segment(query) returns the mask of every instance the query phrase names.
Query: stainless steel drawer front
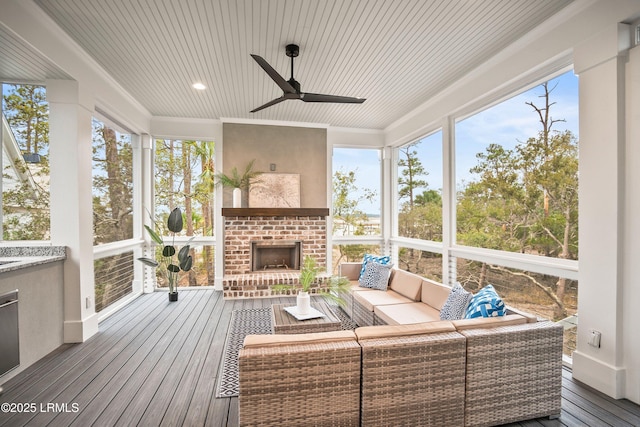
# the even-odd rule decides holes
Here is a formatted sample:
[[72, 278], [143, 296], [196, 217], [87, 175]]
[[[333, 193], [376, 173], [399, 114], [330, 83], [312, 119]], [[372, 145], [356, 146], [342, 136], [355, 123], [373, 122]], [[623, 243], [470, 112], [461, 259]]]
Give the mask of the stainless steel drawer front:
[[0, 375], [4, 374], [20, 364], [19, 339], [18, 310], [18, 290], [0, 296]]

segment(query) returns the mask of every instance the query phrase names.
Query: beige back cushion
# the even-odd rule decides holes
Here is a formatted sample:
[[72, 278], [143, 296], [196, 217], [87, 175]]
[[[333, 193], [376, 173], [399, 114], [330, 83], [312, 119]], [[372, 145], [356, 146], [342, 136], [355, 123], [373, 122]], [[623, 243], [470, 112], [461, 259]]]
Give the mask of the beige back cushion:
[[455, 328], [450, 321], [433, 321], [435, 322], [430, 322], [407, 325], [386, 325], [368, 326], [356, 328], [355, 333], [358, 340], [406, 336], [415, 335], [420, 335], [444, 332], [450, 332], [455, 331]]
[[392, 269], [393, 273], [390, 279], [389, 286], [392, 290], [414, 301], [420, 301], [421, 285], [423, 278], [407, 271], [398, 269]]
[[421, 291], [421, 301], [438, 310], [440, 310], [446, 301], [451, 291], [451, 288], [447, 286], [428, 279], [423, 279], [421, 283], [422, 286]]
[[244, 340], [243, 348], [252, 348], [267, 347], [302, 344], [309, 344], [333, 342], [344, 341], [354, 341], [356, 338], [354, 331], [332, 331], [330, 332], [307, 333], [299, 334], [280, 334], [258, 335], [247, 335]]
[[452, 323], [458, 331], [470, 329], [487, 328], [502, 326], [518, 325], [527, 323], [527, 318], [517, 314], [509, 314], [509, 315], [486, 318], [482, 317], [478, 318], [454, 320]]
[[352, 262], [346, 262], [348, 263], [343, 263], [339, 265], [339, 275], [345, 277], [351, 281], [358, 281], [362, 265], [359, 261], [358, 263]]

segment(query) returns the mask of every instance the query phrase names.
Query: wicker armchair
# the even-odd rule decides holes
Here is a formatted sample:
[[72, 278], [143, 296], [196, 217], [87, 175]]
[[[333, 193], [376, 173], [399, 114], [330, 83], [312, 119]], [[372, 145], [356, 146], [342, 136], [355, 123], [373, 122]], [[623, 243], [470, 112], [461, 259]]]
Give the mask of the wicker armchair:
[[247, 345], [239, 351], [239, 416], [240, 426], [357, 426], [359, 421], [361, 349], [352, 331], [341, 331], [312, 334], [251, 336], [263, 343]]
[[467, 340], [465, 411], [465, 426], [491, 426], [546, 416], [555, 417], [560, 415], [561, 406], [563, 330], [561, 326], [549, 321], [516, 325], [474, 329], [459, 331]]
[[[433, 326], [419, 325], [362, 327], [356, 330], [362, 350], [362, 370], [361, 423], [362, 427], [391, 425], [422, 426], [462, 426], [464, 422], [465, 366], [465, 339], [451, 327], [446, 327], [447, 322], [434, 322]], [[383, 331], [424, 326], [436, 328], [436, 324], [446, 324], [441, 330], [447, 330], [451, 332], [438, 332], [404, 336], [392, 336], [375, 338], [376, 329]], [[363, 330], [369, 330], [372, 337], [361, 336]]]

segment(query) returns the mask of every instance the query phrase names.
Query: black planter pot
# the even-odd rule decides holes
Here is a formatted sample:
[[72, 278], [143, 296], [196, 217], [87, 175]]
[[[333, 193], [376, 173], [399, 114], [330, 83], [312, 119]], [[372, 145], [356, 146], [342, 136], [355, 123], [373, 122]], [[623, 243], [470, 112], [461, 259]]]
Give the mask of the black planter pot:
[[174, 302], [178, 301], [178, 293], [177, 291], [175, 292], [171, 292], [167, 295], [169, 295], [169, 300], [170, 302]]

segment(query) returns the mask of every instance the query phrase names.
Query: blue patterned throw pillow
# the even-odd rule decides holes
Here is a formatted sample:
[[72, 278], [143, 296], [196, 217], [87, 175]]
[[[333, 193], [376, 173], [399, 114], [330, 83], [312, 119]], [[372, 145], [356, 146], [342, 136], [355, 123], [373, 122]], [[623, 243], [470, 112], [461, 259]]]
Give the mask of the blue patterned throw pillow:
[[466, 311], [465, 318], [492, 317], [502, 316], [506, 314], [506, 310], [505, 305], [501, 298], [500, 298], [492, 285], [488, 285], [483, 288], [475, 295], [473, 297]]
[[367, 263], [371, 261], [374, 261], [384, 265], [386, 265], [390, 264], [390, 257], [388, 256], [380, 256], [369, 254], [365, 254], [363, 258], [362, 265], [359, 277], [360, 280], [363, 276], [366, 268]]
[[466, 291], [458, 281], [453, 287], [447, 299], [441, 309], [440, 314], [440, 320], [458, 320], [463, 318], [473, 296], [471, 292]]
[[367, 265], [364, 274], [359, 280], [359, 285], [362, 287], [386, 291], [388, 284], [390, 272], [392, 265], [388, 264], [383, 264], [373, 261], [367, 262]]

